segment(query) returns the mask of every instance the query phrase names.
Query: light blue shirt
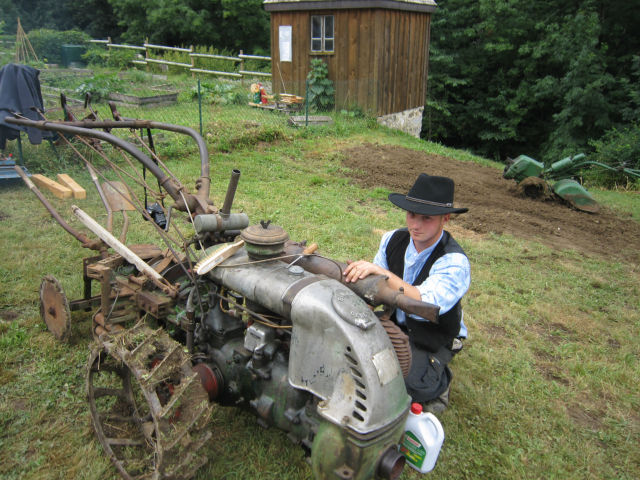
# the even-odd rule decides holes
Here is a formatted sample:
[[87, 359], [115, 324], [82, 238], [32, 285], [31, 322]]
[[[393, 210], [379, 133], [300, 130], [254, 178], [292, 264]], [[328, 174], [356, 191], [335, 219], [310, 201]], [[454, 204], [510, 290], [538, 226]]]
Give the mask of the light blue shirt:
[[[468, 290], [470, 285], [470, 264], [466, 256], [460, 253], [448, 253], [436, 260], [433, 265], [426, 280], [421, 284], [416, 286], [420, 293], [422, 301], [440, 306], [440, 314], [446, 313], [461, 299]], [[442, 233], [440, 238], [430, 247], [418, 253], [411, 239], [405, 252], [403, 280], [412, 285], [433, 251], [442, 238]], [[372, 263], [389, 270], [386, 255], [387, 246], [395, 230], [383, 234], [379, 249]], [[399, 324], [405, 324], [406, 313], [398, 309], [396, 313], [396, 319]], [[467, 338], [467, 329], [461, 317], [460, 337]], [[416, 319], [427, 321], [416, 316], [412, 315]]]

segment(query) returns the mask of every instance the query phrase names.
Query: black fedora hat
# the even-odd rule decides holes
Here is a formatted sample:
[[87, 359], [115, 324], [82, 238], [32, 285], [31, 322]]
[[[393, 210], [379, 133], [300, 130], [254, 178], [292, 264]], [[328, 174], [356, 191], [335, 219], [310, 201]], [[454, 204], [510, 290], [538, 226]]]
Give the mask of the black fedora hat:
[[464, 213], [469, 210], [466, 208], [456, 208], [453, 206], [454, 194], [454, 184], [453, 180], [447, 177], [433, 176], [421, 173], [408, 194], [393, 193], [388, 196], [389, 200], [395, 205], [407, 211], [423, 215], [442, 215], [450, 213]]

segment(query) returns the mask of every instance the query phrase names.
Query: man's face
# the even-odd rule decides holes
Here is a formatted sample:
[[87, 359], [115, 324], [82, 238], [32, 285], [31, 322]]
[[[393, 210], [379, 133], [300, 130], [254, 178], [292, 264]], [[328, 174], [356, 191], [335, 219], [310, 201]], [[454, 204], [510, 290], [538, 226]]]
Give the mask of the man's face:
[[450, 214], [429, 216], [418, 214], [411, 212], [406, 212], [406, 224], [411, 237], [417, 250], [421, 251], [435, 243], [438, 239], [444, 227], [444, 225], [450, 218]]

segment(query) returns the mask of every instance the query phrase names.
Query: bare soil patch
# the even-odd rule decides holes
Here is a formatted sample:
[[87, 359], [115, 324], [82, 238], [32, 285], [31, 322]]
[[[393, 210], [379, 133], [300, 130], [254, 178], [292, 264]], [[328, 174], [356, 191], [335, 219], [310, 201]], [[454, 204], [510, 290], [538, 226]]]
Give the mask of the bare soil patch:
[[353, 170], [353, 180], [367, 188], [384, 187], [394, 192], [406, 193], [420, 173], [447, 176], [454, 180], [456, 206], [469, 207], [469, 212], [455, 217], [454, 224], [477, 234], [498, 233], [536, 241], [558, 249], [573, 249], [585, 255], [610, 257], [638, 262], [640, 258], [640, 224], [630, 218], [622, 218], [604, 206], [599, 213], [592, 214], [575, 210], [556, 200], [536, 200], [519, 195], [514, 181], [503, 179], [499, 170], [469, 162], [463, 162], [442, 156], [429, 154], [391, 145], [365, 144], [344, 150], [343, 164]]

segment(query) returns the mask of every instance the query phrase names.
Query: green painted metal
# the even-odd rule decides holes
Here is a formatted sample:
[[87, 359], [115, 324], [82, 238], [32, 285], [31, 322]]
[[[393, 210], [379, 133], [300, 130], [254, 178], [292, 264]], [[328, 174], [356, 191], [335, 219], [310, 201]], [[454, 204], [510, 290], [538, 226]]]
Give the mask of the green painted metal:
[[553, 184], [552, 189], [554, 193], [577, 209], [593, 213], [597, 212], [599, 208], [598, 204], [585, 188], [576, 181], [572, 179], [562, 179]]
[[544, 171], [544, 164], [525, 155], [520, 155], [514, 159], [512, 163], [506, 167], [503, 176], [506, 179], [513, 179], [519, 182], [528, 177], [538, 177]]
[[357, 480], [365, 480], [380, 478], [376, 469], [383, 454], [390, 448], [396, 448], [404, 431], [405, 420], [408, 413], [408, 408], [392, 428], [380, 435], [378, 431], [369, 438], [352, 434], [349, 429], [325, 421], [320, 424], [317, 430], [312, 447], [312, 469], [315, 479], [324, 480], [334, 479]]

